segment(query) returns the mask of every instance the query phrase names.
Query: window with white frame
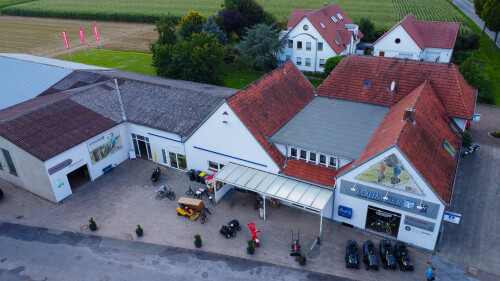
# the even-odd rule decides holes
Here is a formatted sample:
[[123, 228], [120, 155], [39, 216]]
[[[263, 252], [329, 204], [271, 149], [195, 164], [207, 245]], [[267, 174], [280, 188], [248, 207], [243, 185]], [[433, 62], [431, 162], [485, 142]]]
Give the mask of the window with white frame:
[[288, 43], [288, 48], [293, 48], [293, 40], [289, 40]]
[[320, 155], [319, 160], [319, 164], [322, 165], [326, 165], [326, 156], [324, 155]]
[[325, 59], [320, 59], [319, 62], [319, 67], [324, 67], [325, 61]]
[[326, 155], [315, 152], [309, 151], [302, 149], [291, 147], [290, 146], [289, 151], [290, 158], [292, 158], [323, 166], [330, 167], [337, 169], [338, 167], [338, 158], [331, 156]]
[[337, 165], [337, 159], [334, 157], [329, 157], [329, 165], [327, 166], [335, 167], [336, 169]]
[[300, 150], [300, 159], [305, 160], [307, 160], [307, 151], [303, 150]]
[[295, 148], [291, 148], [290, 153], [291, 156], [295, 158], [297, 158], [297, 149]]
[[302, 61], [302, 58], [301, 57], [297, 57], [296, 62], [297, 65], [301, 65]]
[[311, 64], [311, 59], [310, 58], [306, 58], [305, 66], [310, 66]]
[[318, 49], [317, 47], [318, 51], [322, 51], [323, 49], [323, 43], [322, 42], [318, 42]]
[[306, 51], [311, 51], [311, 42], [306, 42]]
[[316, 153], [312, 152], [310, 152], [309, 155], [309, 161], [314, 162], [316, 162]]
[[301, 50], [302, 48], [302, 41], [297, 41], [297, 49]]
[[208, 161], [208, 170], [212, 171], [217, 172], [223, 168], [226, 165], [222, 164], [212, 161]]

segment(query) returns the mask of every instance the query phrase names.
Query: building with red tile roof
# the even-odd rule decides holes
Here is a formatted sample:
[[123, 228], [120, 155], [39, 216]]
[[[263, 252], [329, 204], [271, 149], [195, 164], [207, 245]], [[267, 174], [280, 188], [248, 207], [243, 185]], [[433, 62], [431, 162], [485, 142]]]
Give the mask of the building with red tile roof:
[[456, 39], [460, 25], [460, 23], [456, 22], [420, 21], [411, 13], [393, 27], [375, 42], [373, 43], [374, 55], [379, 56], [405, 58], [415, 60], [422, 60], [436, 62], [449, 62], [451, 58]]
[[321, 72], [326, 59], [336, 56], [354, 53], [359, 42], [363, 35], [359, 29], [337, 3], [334, 3], [317, 10], [293, 9], [286, 30], [282, 32], [281, 38], [288, 41], [282, 52], [278, 54], [278, 60], [283, 61], [292, 60], [300, 70], [307, 71]]

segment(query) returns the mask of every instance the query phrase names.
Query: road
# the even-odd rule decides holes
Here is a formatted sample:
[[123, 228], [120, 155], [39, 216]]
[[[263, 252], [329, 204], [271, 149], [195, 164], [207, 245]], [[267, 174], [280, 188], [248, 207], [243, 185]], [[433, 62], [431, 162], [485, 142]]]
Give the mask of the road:
[[118, 239], [100, 237], [91, 235], [4, 223], [0, 223], [0, 280], [17, 281], [25, 280], [80, 281], [146, 280], [150, 281], [171, 280], [246, 280], [250, 281], [259, 280], [349, 280], [349, 279], [315, 273], [305, 270], [290, 268], [253, 260], [244, 259], [206, 252]]
[[[484, 26], [484, 21], [483, 21], [476, 15], [473, 3], [472, 3], [467, 0], [452, 0], [452, 3], [456, 6], [461, 10], [470, 18], [482, 29]], [[495, 37], [495, 33], [487, 29], [486, 29], [486, 32], [493, 41]], [[499, 35], [497, 39], [496, 43], [500, 48], [500, 37]]]

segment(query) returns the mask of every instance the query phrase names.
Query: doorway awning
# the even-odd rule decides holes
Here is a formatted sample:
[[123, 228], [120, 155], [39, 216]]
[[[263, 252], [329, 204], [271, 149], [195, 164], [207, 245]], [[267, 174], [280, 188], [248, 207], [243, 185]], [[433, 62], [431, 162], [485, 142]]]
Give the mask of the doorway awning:
[[271, 197], [286, 201], [317, 213], [321, 213], [327, 203], [333, 194], [332, 190], [311, 183], [307, 183], [284, 176], [262, 171], [249, 167], [230, 162], [225, 166], [215, 175], [214, 179], [234, 186], [259, 193], [266, 197]]

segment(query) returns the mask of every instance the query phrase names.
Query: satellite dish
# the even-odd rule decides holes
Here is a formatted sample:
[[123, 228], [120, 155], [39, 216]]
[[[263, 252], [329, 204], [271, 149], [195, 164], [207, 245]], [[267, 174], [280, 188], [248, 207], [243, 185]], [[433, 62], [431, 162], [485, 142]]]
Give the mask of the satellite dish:
[[391, 86], [391, 91], [394, 91], [395, 90], [396, 82], [394, 81], [392, 81]]

